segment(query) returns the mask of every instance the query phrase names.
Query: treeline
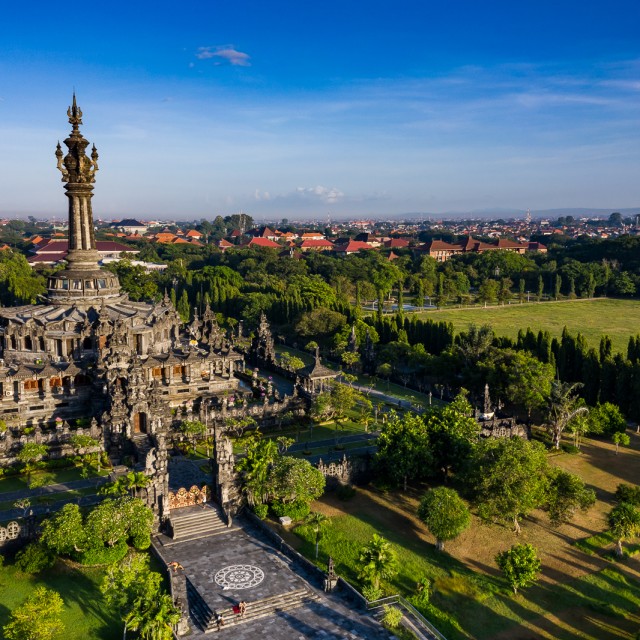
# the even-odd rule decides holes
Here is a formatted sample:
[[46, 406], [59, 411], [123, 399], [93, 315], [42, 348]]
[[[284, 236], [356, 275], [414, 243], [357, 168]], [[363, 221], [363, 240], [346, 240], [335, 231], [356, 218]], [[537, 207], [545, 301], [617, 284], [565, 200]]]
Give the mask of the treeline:
[[[496, 337], [489, 327], [484, 327], [484, 338], [477, 327], [471, 327], [469, 331], [456, 334], [451, 323], [428, 319], [424, 320], [397, 314], [382, 318], [372, 317], [365, 320], [375, 329], [380, 339], [378, 366], [388, 364], [393, 376], [400, 381], [407, 379], [420, 388], [439, 382], [454, 388], [465, 386], [477, 397], [481, 395], [486, 382], [492, 380], [499, 389], [504, 382], [496, 372], [496, 367], [503, 365], [512, 352], [527, 354], [543, 365], [548, 365], [562, 383], [579, 383], [579, 394], [590, 405], [609, 402], [615, 404], [630, 418], [640, 421], [640, 335], [630, 337], [626, 354], [613, 354], [611, 339], [607, 336], [602, 337], [598, 349], [590, 347], [582, 334], [572, 334], [565, 328], [560, 338], [552, 337], [548, 331], [519, 330], [517, 338]], [[523, 368], [528, 363], [521, 361], [517, 365]]]

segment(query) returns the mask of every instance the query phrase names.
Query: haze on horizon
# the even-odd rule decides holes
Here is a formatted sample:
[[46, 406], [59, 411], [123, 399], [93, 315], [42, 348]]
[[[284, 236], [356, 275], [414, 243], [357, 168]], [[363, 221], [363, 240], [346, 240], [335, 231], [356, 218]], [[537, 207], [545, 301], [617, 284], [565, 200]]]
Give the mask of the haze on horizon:
[[396, 215], [401, 213], [571, 208], [622, 209], [640, 206], [640, 112], [640, 73], [639, 4], [630, 0], [582, 2], [541, 0], [535, 3], [454, 1], [445, 5], [428, 1], [299, 3], [290, 1], [222, 3], [115, 2], [71, 7], [37, 0], [28, 13], [15, 3], [5, 8], [0, 30], [0, 211], [64, 216], [66, 203], [55, 166], [54, 145], [70, 132], [65, 113], [75, 86], [84, 117], [83, 132], [101, 154], [93, 208], [97, 217], [123, 216], [196, 218], [245, 211], [257, 219]]

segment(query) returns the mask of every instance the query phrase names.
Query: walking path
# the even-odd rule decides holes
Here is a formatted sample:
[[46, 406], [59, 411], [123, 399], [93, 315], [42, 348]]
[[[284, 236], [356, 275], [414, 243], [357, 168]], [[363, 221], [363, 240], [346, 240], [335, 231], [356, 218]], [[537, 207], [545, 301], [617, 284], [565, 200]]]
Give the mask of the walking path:
[[98, 490], [98, 488], [109, 481], [109, 476], [95, 477], [48, 485], [31, 489], [27, 488], [15, 491], [5, 492], [0, 493], [0, 502], [10, 501], [14, 502], [21, 499], [27, 498], [31, 499], [52, 494], [61, 493], [69, 491], [94, 487]]

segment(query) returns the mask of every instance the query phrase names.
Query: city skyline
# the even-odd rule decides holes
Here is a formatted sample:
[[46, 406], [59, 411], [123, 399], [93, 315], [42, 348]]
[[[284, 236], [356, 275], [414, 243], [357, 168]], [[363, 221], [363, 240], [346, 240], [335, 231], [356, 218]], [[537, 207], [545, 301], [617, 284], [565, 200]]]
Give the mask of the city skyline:
[[640, 47], [634, 31], [640, 8], [632, 2], [579, 4], [542, 2], [528, 8], [497, 1], [490, 9], [465, 1], [446, 8], [418, 2], [323, 4], [322, 11], [290, 2], [184, 5], [178, 15], [169, 3], [109, 4], [110, 11], [88, 6], [78, 32], [60, 9], [37, 1], [27, 23], [18, 9], [11, 6], [0, 30], [0, 133], [4, 142], [0, 161], [1, 211], [62, 216], [64, 204], [53, 157], [56, 142], [69, 134], [63, 118], [75, 86], [85, 116], [83, 130], [100, 151], [101, 171], [97, 177], [96, 216], [207, 217], [244, 210], [255, 218], [298, 217], [394, 216], [402, 213], [570, 208], [622, 209], [640, 206], [637, 98], [640, 94]]

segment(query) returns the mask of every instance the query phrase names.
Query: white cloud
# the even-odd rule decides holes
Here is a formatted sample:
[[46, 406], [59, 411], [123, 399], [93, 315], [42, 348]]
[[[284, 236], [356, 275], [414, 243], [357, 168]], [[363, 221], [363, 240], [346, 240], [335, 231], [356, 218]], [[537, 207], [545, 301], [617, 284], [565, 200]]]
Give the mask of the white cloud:
[[297, 194], [305, 198], [317, 199], [323, 202], [330, 203], [335, 203], [344, 198], [345, 194], [335, 187], [330, 188], [319, 185], [314, 187], [298, 187], [295, 192]]
[[222, 45], [214, 47], [210, 46], [203, 47], [199, 47], [195, 57], [201, 60], [214, 59], [216, 64], [223, 64], [224, 61], [233, 66], [250, 66], [250, 56], [243, 52], [237, 51], [233, 45]]

